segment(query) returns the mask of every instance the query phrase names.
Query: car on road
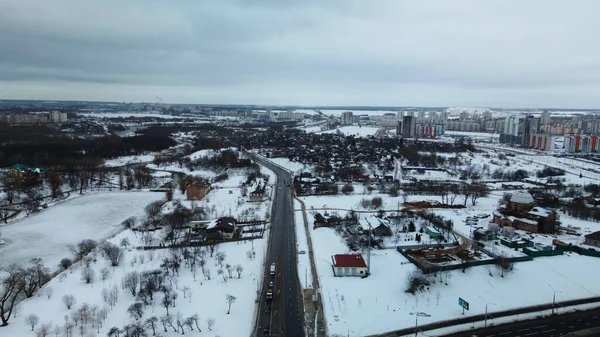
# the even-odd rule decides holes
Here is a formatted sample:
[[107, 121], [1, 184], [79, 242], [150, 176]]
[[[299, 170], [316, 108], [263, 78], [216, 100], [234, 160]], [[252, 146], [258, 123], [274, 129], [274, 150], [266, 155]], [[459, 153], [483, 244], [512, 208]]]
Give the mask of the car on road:
[[269, 326], [265, 326], [263, 330], [264, 334], [268, 335], [270, 332], [270, 328]]
[[302, 254], [306, 254], [306, 251], [305, 250], [301, 250], [297, 253]]
[[272, 310], [271, 304], [268, 304], [265, 311], [265, 315], [266, 313], [267, 315], [271, 313], [271, 308]]

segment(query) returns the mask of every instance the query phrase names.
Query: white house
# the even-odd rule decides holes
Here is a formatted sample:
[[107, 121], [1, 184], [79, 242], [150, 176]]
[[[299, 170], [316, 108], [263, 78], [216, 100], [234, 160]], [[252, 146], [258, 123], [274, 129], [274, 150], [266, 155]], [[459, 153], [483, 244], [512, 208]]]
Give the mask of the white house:
[[348, 276], [361, 277], [366, 276], [367, 272], [367, 266], [361, 254], [339, 254], [332, 256], [334, 275], [338, 277]]

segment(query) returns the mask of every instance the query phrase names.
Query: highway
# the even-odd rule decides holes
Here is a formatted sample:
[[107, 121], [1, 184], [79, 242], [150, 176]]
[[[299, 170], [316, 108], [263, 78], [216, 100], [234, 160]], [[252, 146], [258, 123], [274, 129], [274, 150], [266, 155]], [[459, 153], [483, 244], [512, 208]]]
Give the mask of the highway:
[[600, 327], [600, 308], [591, 310], [553, 316], [518, 322], [499, 325], [482, 329], [477, 329], [445, 336], [447, 337], [471, 337], [475, 336], [480, 337], [551, 337], [564, 336], [570, 333], [577, 332], [581, 332], [576, 335], [585, 336], [598, 336], [598, 334], [585, 334], [586, 331], [592, 331], [593, 328]]
[[[276, 336], [297, 337], [304, 336], [304, 324], [303, 319], [304, 315], [302, 291], [297, 272], [296, 234], [294, 224], [294, 214], [292, 198], [291, 175], [286, 171], [259, 157], [252, 156], [256, 161], [272, 170], [277, 176], [273, 203], [274, 209], [271, 225], [269, 244], [267, 253], [263, 286], [258, 309], [258, 317], [255, 336]], [[266, 301], [266, 291], [271, 280], [269, 268], [274, 263], [276, 267], [276, 274], [274, 280], [274, 295], [272, 301]], [[272, 312], [267, 313], [267, 307], [270, 303]], [[269, 332], [265, 334], [265, 327], [269, 327]]]

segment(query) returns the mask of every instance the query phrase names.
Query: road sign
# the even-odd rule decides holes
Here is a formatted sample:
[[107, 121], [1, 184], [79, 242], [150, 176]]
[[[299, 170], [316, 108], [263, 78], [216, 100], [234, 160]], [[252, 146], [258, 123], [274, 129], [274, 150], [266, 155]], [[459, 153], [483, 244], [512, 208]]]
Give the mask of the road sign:
[[463, 306], [463, 309], [469, 310], [469, 303], [463, 299], [459, 297], [458, 302], [458, 303], [462, 308]]

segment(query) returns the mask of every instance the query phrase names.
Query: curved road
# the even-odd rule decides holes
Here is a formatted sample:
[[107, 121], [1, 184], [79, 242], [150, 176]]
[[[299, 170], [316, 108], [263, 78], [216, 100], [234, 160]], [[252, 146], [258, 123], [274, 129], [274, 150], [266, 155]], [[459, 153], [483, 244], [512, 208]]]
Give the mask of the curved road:
[[[275, 186], [273, 215], [272, 216], [269, 245], [266, 260], [263, 287], [259, 303], [257, 324], [255, 336], [275, 336], [298, 337], [305, 335], [303, 319], [304, 315], [302, 292], [297, 271], [297, 257], [291, 182], [291, 177], [290, 173], [257, 156], [249, 154], [253, 159], [273, 171], [277, 176], [277, 182]], [[274, 295], [272, 301], [266, 301], [266, 291], [271, 279], [269, 272], [270, 266], [274, 263], [276, 267], [276, 274], [274, 280]], [[271, 312], [267, 314], [267, 308], [271, 304]], [[265, 334], [265, 327], [269, 327], [269, 332]]]

